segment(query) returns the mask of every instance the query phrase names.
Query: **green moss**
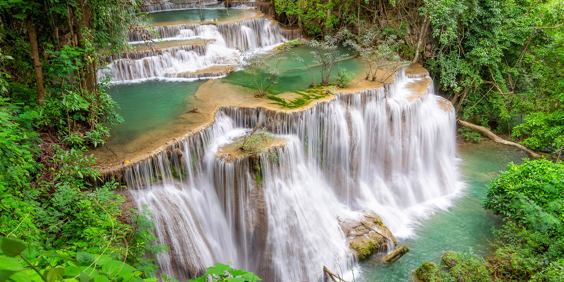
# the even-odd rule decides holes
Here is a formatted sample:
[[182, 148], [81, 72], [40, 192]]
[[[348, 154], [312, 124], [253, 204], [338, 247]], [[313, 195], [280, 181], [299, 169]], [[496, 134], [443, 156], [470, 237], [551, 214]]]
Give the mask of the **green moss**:
[[359, 259], [364, 259], [371, 255], [372, 253], [375, 249], [375, 244], [371, 240], [365, 239], [360, 242], [356, 241], [351, 242], [351, 248], [357, 252]]
[[272, 95], [267, 96], [270, 100], [274, 101], [273, 105], [274, 104], [278, 105], [284, 108], [294, 109], [303, 107], [307, 105], [313, 101], [327, 96], [327, 91], [323, 88], [313, 88], [304, 90], [298, 91], [293, 92], [302, 96], [292, 100], [288, 100]]
[[422, 281], [438, 281], [439, 275], [439, 270], [436, 264], [432, 262], [424, 262], [420, 267], [416, 269], [415, 274], [418, 279]]
[[442, 262], [448, 269], [449, 274], [453, 277], [458, 281], [490, 281], [489, 273], [486, 267], [486, 262], [480, 257], [476, 256], [472, 254], [462, 254], [452, 251], [450, 251], [445, 253], [442, 257]]
[[460, 263], [460, 256], [457, 252], [451, 251], [447, 251], [449, 252], [445, 252], [442, 257], [442, 263], [446, 265], [449, 268], [451, 268], [455, 266]]
[[263, 130], [259, 132], [251, 135], [245, 138], [244, 137], [237, 141], [240, 143], [240, 148], [244, 151], [253, 154], [267, 153], [268, 149], [266, 145], [274, 139], [271, 134]]

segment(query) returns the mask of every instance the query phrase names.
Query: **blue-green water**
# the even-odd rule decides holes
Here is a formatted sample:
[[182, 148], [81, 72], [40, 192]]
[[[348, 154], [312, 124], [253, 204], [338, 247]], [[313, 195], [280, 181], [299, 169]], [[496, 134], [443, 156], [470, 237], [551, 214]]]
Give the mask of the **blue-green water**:
[[491, 242], [492, 236], [491, 230], [499, 223], [496, 217], [482, 207], [482, 202], [486, 195], [488, 185], [493, 177], [497, 176], [499, 172], [504, 170], [507, 164], [512, 161], [520, 162], [526, 155], [507, 146], [503, 146], [490, 143], [462, 145], [459, 154], [463, 161], [461, 167], [467, 186], [463, 196], [457, 200], [448, 211], [440, 211], [433, 215], [420, 226], [416, 232], [417, 237], [412, 239], [400, 240], [399, 244], [408, 246], [411, 251], [393, 264], [381, 264], [371, 261], [361, 262], [362, 280], [367, 281], [410, 281], [411, 272], [424, 262], [431, 261], [439, 264], [442, 254], [448, 250], [461, 251], [472, 251], [477, 254], [487, 255], [490, 250], [489, 242]]
[[151, 130], [160, 128], [172, 122], [182, 114], [190, 109], [190, 102], [196, 91], [203, 82], [201, 81], [188, 82], [156, 81], [147, 81], [141, 83], [116, 85], [109, 89], [110, 94], [120, 107], [119, 112], [125, 121], [113, 129], [111, 142], [114, 144], [124, 144], [141, 135]]
[[[321, 67], [307, 67], [315, 65], [311, 48], [305, 46], [293, 47], [288, 51], [276, 54], [266, 59], [268, 64], [274, 64], [279, 71], [278, 80], [269, 90], [270, 94], [275, 94], [307, 89], [311, 86], [314, 79], [318, 85], [321, 81]], [[348, 73], [351, 78], [359, 75], [362, 70], [362, 65], [360, 61], [356, 59], [350, 59], [339, 62], [333, 69], [331, 79], [334, 80], [339, 72]], [[255, 89], [253, 76], [244, 70], [230, 74], [225, 80], [229, 83], [246, 87], [251, 89]], [[353, 53], [343, 48], [339, 50], [342, 57], [347, 57], [353, 54]], [[297, 59], [301, 57], [303, 61]]]
[[221, 8], [219, 9], [191, 9], [175, 10], [154, 12], [147, 14], [150, 23], [159, 24], [182, 21], [192, 22], [207, 21], [215, 21], [219, 20], [236, 18], [242, 16], [245, 10], [241, 9], [235, 9]]

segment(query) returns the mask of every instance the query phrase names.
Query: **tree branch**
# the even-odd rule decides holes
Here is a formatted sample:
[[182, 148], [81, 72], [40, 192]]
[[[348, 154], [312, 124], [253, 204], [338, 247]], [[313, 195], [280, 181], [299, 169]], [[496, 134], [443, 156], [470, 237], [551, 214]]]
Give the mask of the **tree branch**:
[[509, 145], [520, 149], [528, 153], [530, 157], [535, 158], [540, 158], [541, 156], [535, 152], [530, 149], [529, 149], [522, 145], [511, 141], [506, 140], [498, 136], [485, 127], [481, 126], [465, 121], [458, 119], [460, 120], [457, 120], [459, 124], [463, 126], [479, 132], [489, 138], [493, 141], [500, 144]]
[[563, 26], [563, 24], [558, 24], [560, 25], [552, 26], [535, 26], [532, 28], [536, 30], [545, 29], [557, 29]]

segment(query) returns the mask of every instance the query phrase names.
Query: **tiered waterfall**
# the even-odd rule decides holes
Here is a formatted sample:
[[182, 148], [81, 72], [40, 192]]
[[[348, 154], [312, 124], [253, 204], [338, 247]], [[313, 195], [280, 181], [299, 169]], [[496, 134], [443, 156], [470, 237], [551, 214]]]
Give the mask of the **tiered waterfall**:
[[[266, 281], [319, 281], [323, 276], [323, 265], [337, 272], [345, 272], [355, 265], [355, 258], [348, 246], [340, 225], [343, 220], [358, 218], [366, 211], [377, 212], [397, 238], [412, 236], [414, 224], [434, 209], [446, 207], [462, 185], [459, 180], [455, 144], [455, 114], [433, 90], [432, 83], [425, 95], [412, 99], [413, 94], [407, 86], [429, 78], [424, 76], [407, 76], [403, 70], [396, 73], [394, 82], [383, 88], [337, 94], [334, 100], [320, 102], [305, 109], [288, 112], [276, 112], [259, 108], [253, 109], [225, 107], [218, 110], [212, 125], [177, 143], [176, 148], [134, 165], [126, 171], [128, 187], [139, 208], [146, 207], [152, 211], [158, 239], [171, 250], [158, 255], [158, 261], [162, 272], [180, 279], [200, 274], [214, 262], [233, 263], [235, 267], [255, 272]], [[286, 141], [285, 145], [274, 148], [258, 157], [227, 160], [216, 155], [219, 148], [250, 131], [259, 121], [266, 129]]]

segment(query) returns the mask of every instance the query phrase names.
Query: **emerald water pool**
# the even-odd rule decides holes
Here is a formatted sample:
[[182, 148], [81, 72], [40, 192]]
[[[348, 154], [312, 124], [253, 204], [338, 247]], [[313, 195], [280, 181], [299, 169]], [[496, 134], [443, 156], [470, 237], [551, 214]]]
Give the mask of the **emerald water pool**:
[[119, 113], [124, 118], [124, 122], [114, 128], [111, 133], [112, 137], [110, 141], [113, 144], [124, 144], [141, 135], [151, 130], [161, 128], [172, 122], [183, 113], [189, 110], [190, 102], [196, 91], [203, 81], [183, 82], [153, 80], [139, 83], [129, 84], [119, 84], [112, 87], [108, 90], [113, 99], [117, 102], [120, 107]]
[[[279, 73], [278, 80], [268, 91], [272, 94], [276, 94], [301, 90], [309, 88], [314, 80], [318, 85], [321, 81], [321, 67], [314, 63], [314, 58], [311, 52], [313, 49], [306, 46], [298, 46], [287, 51], [281, 52], [265, 58], [267, 64], [273, 64]], [[362, 63], [357, 59], [352, 58], [342, 60], [336, 64], [332, 72], [331, 79], [334, 80], [339, 72], [346, 73], [352, 78], [360, 74], [362, 70]], [[255, 89], [253, 77], [249, 72], [243, 70], [232, 73], [224, 79], [231, 84], [243, 86], [248, 88]], [[344, 58], [350, 56], [354, 53], [344, 48], [339, 49], [340, 56]]]
[[191, 9], [171, 10], [154, 12], [148, 13], [149, 22], [153, 24], [164, 24], [178, 22], [189, 22], [212, 21], [232, 19], [240, 17], [245, 13], [246, 9], [218, 8], [213, 8], [195, 9]]
[[382, 264], [372, 261], [362, 262], [360, 267], [362, 274], [360, 280], [365, 281], [410, 281], [411, 272], [424, 262], [431, 261], [439, 265], [442, 254], [448, 250], [461, 251], [471, 251], [480, 255], [487, 255], [490, 250], [490, 244], [492, 237], [492, 228], [499, 224], [498, 218], [482, 207], [482, 203], [486, 196], [487, 187], [491, 180], [504, 170], [507, 164], [512, 161], [518, 163], [527, 156], [522, 152], [515, 150], [510, 147], [499, 145], [489, 142], [485, 142], [478, 144], [464, 144], [459, 147], [459, 155], [462, 160], [461, 167], [464, 179], [467, 184], [462, 196], [447, 211], [439, 211], [423, 222], [417, 228], [416, 237], [398, 241], [399, 245], [406, 245], [412, 250], [394, 264]]

